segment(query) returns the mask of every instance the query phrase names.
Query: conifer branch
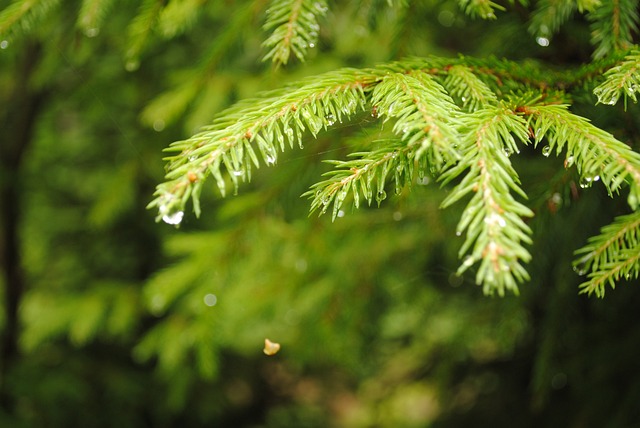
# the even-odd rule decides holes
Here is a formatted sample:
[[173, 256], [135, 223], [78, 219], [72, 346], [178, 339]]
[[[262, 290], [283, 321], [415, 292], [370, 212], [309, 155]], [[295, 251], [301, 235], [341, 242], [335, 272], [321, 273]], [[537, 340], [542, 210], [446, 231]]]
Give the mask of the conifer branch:
[[0, 14], [0, 39], [10, 40], [19, 34], [29, 33], [35, 26], [39, 20], [43, 18], [54, 8], [60, 3], [60, 0], [18, 0], [5, 8]]
[[305, 59], [308, 49], [314, 47], [317, 41], [319, 33], [319, 27], [318, 20], [327, 13], [328, 6], [325, 0], [272, 0], [267, 13], [267, 19], [264, 25], [265, 31], [272, 31], [271, 35], [264, 41], [263, 46], [271, 50], [263, 58], [264, 62], [269, 59], [277, 66], [286, 65], [292, 53], [301, 61]]
[[533, 129], [536, 146], [544, 137], [549, 145], [543, 149], [543, 154], [548, 155], [554, 152], [559, 155], [566, 148], [565, 168], [575, 164], [581, 176], [580, 186], [589, 187], [600, 179], [607, 189], [610, 195], [619, 191], [623, 183], [640, 185], [640, 155], [605, 131], [589, 123], [587, 119], [574, 115], [568, 111], [568, 105], [535, 105], [521, 108], [521, 112], [529, 116], [530, 124]]
[[621, 94], [637, 102], [636, 93], [640, 91], [640, 50], [634, 48], [624, 59], [619, 65], [611, 68], [604, 74], [605, 80], [592, 91], [598, 98], [598, 102], [607, 105], [615, 105], [619, 99]]
[[96, 37], [107, 14], [113, 3], [113, 0], [83, 0], [77, 21], [78, 26], [83, 30], [88, 37]]
[[[640, 186], [640, 155], [608, 133], [594, 126], [586, 119], [572, 114], [563, 102], [567, 97], [552, 87], [567, 84], [561, 73], [546, 82], [534, 75], [529, 80], [508, 61], [466, 59], [416, 58], [362, 70], [346, 69], [325, 74], [235, 105], [220, 114], [213, 124], [187, 140], [174, 143], [169, 149], [167, 181], [159, 185], [150, 206], [159, 208], [158, 220], [179, 225], [187, 200], [192, 197], [195, 214], [200, 215], [199, 196], [204, 180], [212, 174], [223, 196], [229, 179], [236, 190], [240, 180], [250, 180], [252, 166], [275, 164], [279, 151], [301, 144], [307, 128], [313, 136], [339, 121], [347, 120], [370, 104], [373, 116], [390, 123], [397, 138], [382, 143], [376, 148], [351, 154], [347, 161], [329, 161], [335, 168], [304, 194], [311, 199], [311, 211], [326, 212], [332, 207], [332, 218], [340, 216], [349, 198], [357, 209], [363, 201], [379, 203], [387, 197], [387, 183], [394, 181], [396, 194], [427, 174], [441, 174], [440, 179], [445, 184], [462, 177], [441, 206], [446, 207], [469, 195], [470, 199], [456, 230], [467, 235], [459, 253], [464, 259], [459, 274], [479, 262], [475, 280], [487, 294], [517, 292], [517, 285], [529, 277], [523, 265], [532, 258], [525, 246], [531, 242], [531, 230], [523, 219], [534, 215], [531, 210], [515, 198], [514, 193], [526, 198], [508, 156], [519, 152], [518, 144], [546, 142], [542, 155], [565, 154], [565, 167], [577, 166], [583, 188], [601, 180], [611, 195], [626, 185], [632, 186], [628, 202], [635, 210]], [[512, 88], [531, 88], [525, 95], [513, 96]]]
[[158, 26], [160, 30], [165, 37], [170, 38], [183, 33], [193, 25], [205, 0], [183, 0], [179, 1], [170, 1], [162, 11], [158, 20]]
[[448, 90], [450, 95], [461, 102], [463, 109], [473, 112], [481, 108], [497, 104], [497, 98], [495, 93], [466, 66], [460, 65], [451, 66], [447, 71], [447, 76], [442, 85]]
[[528, 134], [525, 121], [504, 105], [500, 105], [483, 109], [464, 117], [463, 138], [461, 145], [462, 161], [441, 175], [441, 179], [446, 183], [461, 175], [465, 170], [469, 170], [462, 180], [442, 203], [442, 207], [447, 207], [469, 194], [473, 194], [458, 225], [456, 234], [460, 235], [466, 231], [466, 239], [460, 250], [460, 257], [470, 252], [459, 269], [459, 275], [480, 260], [480, 264], [476, 276], [476, 283], [483, 284], [484, 293], [504, 295], [506, 289], [517, 293], [517, 284], [530, 277], [520, 262], [528, 262], [531, 256], [521, 243], [531, 243], [531, 231], [521, 218], [533, 216], [533, 212], [510, 195], [510, 190], [527, 197], [519, 186], [518, 177], [509, 160], [509, 154], [519, 151], [513, 135], [522, 142], [528, 142]]
[[580, 285], [581, 293], [594, 294], [598, 297], [604, 297], [606, 284], [610, 284], [613, 289], [617, 281], [624, 279], [638, 278], [640, 274], [640, 212], [636, 211], [630, 214], [618, 217], [612, 224], [603, 227], [600, 234], [589, 239], [588, 244], [575, 252], [578, 257], [574, 263], [574, 268], [578, 274], [583, 275], [591, 271], [588, 276], [588, 280]]
[[188, 107], [211, 78], [222, 59], [237, 39], [237, 35], [249, 22], [255, 13], [257, 5], [261, 2], [254, 2], [252, 6], [246, 6], [236, 13], [228, 24], [217, 34], [208, 51], [202, 54], [201, 64], [189, 74], [187, 78], [182, 78], [179, 85], [160, 94], [149, 103], [141, 114], [141, 120], [150, 127], [159, 120], [166, 125], [175, 121]]
[[503, 11], [507, 10], [502, 6], [494, 2], [487, 0], [458, 0], [459, 5], [462, 10], [467, 14], [473, 18], [478, 17], [485, 19], [497, 19], [495, 11], [498, 10]]
[[313, 198], [311, 211], [320, 210], [322, 214], [327, 211], [329, 205], [333, 203], [333, 218], [335, 218], [350, 191], [352, 195], [354, 206], [359, 208], [360, 194], [370, 205], [374, 196], [379, 205], [386, 197], [385, 186], [388, 174], [394, 178], [397, 194], [408, 183], [412, 182], [415, 163], [419, 163], [419, 174], [421, 178], [425, 176], [427, 168], [433, 171], [440, 170], [444, 164], [455, 162], [459, 157], [455, 147], [458, 138], [457, 129], [459, 125], [456, 112], [460, 110], [442, 87], [429, 74], [419, 71], [405, 73], [389, 73], [374, 88], [371, 99], [376, 115], [384, 120], [395, 119], [393, 132], [401, 137], [397, 143], [388, 142], [383, 149], [362, 153], [354, 153], [359, 159], [344, 162], [340, 161], [332, 162], [338, 169], [327, 173], [331, 178], [315, 184], [310, 191], [304, 194]]
[[211, 126], [187, 140], [174, 143], [167, 151], [180, 153], [169, 158], [167, 181], [157, 187], [155, 200], [148, 207], [159, 207], [159, 219], [172, 221], [181, 218], [187, 200], [191, 197], [194, 203], [194, 211], [199, 215], [199, 197], [202, 181], [211, 173], [215, 178], [221, 193], [225, 194], [226, 185], [220, 168], [224, 166], [237, 191], [239, 180], [250, 180], [252, 164], [259, 168], [258, 151], [267, 165], [277, 162], [278, 151], [284, 151], [287, 144], [292, 147], [296, 144], [302, 146], [302, 133], [307, 129], [314, 135], [329, 126], [348, 118], [365, 107], [365, 89], [380, 77], [374, 71], [341, 70], [310, 81], [297, 88], [286, 88], [274, 92], [263, 98], [243, 101], [223, 112]]
[[576, 8], [576, 0], [540, 0], [536, 3], [536, 7], [532, 15], [531, 22], [529, 28], [529, 32], [536, 36], [540, 37], [549, 38], [558, 31], [561, 26], [572, 16]]
[[616, 51], [629, 49], [633, 42], [633, 33], [637, 33], [639, 16], [637, 11], [638, 7], [638, 0], [612, 0], [610, 1], [604, 1], [588, 15], [589, 20], [592, 21], [591, 27], [592, 33], [592, 43], [596, 48], [593, 54], [594, 58], [601, 58], [611, 53]]
[[128, 35], [128, 45], [129, 47], [125, 53], [125, 56], [132, 65], [136, 63], [154, 28], [162, 10], [164, 5], [163, 0], [143, 0], [140, 6], [137, 14], [129, 24], [127, 31]]

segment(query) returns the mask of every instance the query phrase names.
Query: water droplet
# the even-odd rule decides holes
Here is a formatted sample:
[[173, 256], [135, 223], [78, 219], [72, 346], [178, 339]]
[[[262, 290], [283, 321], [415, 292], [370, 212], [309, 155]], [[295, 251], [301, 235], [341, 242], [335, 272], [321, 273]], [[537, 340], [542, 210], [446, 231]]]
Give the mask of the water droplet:
[[125, 64], [125, 69], [130, 72], [136, 71], [139, 67], [140, 66], [140, 62], [138, 60], [134, 59], [129, 59]]
[[1, 41], [0, 42], [0, 49], [7, 49], [9, 45], [9, 42], [7, 40], [3, 40]]
[[165, 299], [160, 295], [154, 295], [151, 300], [150, 304], [151, 308], [150, 308], [154, 315], [161, 315], [165, 305]]
[[566, 158], [564, 162], [564, 166], [565, 168], [569, 168], [572, 166], [573, 166], [575, 159], [573, 155], [569, 154]]
[[461, 230], [457, 230], [456, 232], [456, 236], [460, 236], [462, 235], [462, 231]]
[[536, 40], [537, 44], [543, 47], [548, 47], [550, 43], [550, 41], [548, 38], [544, 37], [537, 37]]
[[269, 165], [271, 165], [275, 164], [276, 161], [276, 157], [272, 155], [267, 155], [266, 159], [266, 163]]
[[217, 303], [217, 296], [213, 294], [206, 294], [204, 297], [204, 304], [210, 307], [215, 306]]
[[331, 126], [335, 124], [335, 118], [333, 114], [330, 114], [326, 116], [325, 119], [328, 126]]
[[322, 14], [326, 13], [328, 9], [327, 5], [323, 2], [315, 2], [314, 5], [315, 9], [321, 14]]
[[576, 265], [572, 267], [574, 271], [575, 272], [579, 275], [582, 276], [586, 274], [586, 270], [584, 266], [585, 265]]
[[168, 224], [175, 225], [179, 225], [183, 219], [184, 213], [183, 211], [174, 211], [176, 212], [164, 214], [162, 218], [163, 221]]
[[293, 129], [287, 126], [284, 131], [290, 141], [294, 139], [294, 133]]
[[161, 132], [165, 127], [165, 121], [161, 119], [158, 119], [154, 121], [153, 125], [153, 129], [158, 132]]
[[295, 270], [300, 273], [304, 273], [307, 269], [308, 265], [306, 260], [304, 258], [300, 258], [296, 260], [295, 265]]
[[500, 227], [504, 227], [506, 226], [506, 222], [504, 218], [498, 214], [496, 213], [492, 213], [492, 214], [486, 217], [485, 217], [484, 221], [487, 225], [491, 226], [493, 225], [497, 225]]
[[243, 175], [245, 171], [243, 170], [245, 169], [239, 169], [237, 170], [233, 170], [232, 173], [234, 176], [239, 177]]
[[429, 184], [430, 182], [430, 178], [427, 176], [422, 176], [424, 177], [419, 177], [417, 180], [417, 184], [420, 185], [424, 186]]
[[387, 194], [385, 190], [381, 190], [377, 193], [376, 197], [376, 201], [379, 203], [387, 198]]
[[387, 111], [388, 116], [392, 117], [394, 112], [395, 104], [395, 102], [393, 102], [389, 105], [388, 109], [388, 113]]
[[341, 218], [344, 217], [345, 213], [343, 210], [339, 210], [337, 214], [337, 217]]
[[508, 147], [504, 147], [503, 151], [506, 156], [509, 157], [513, 154], [513, 150], [512, 149]]
[[465, 268], [467, 268], [473, 265], [475, 261], [475, 259], [471, 256], [466, 256], [462, 264]]
[[93, 28], [89, 28], [85, 29], [85, 35], [90, 38], [96, 37], [99, 33], [99, 28], [95, 28], [95, 27]]
[[547, 145], [543, 147], [542, 152], [543, 156], [548, 157], [551, 153], [551, 147], [548, 145]]
[[561, 205], [563, 201], [563, 200], [560, 194], [560, 193], [557, 193], [557, 192], [552, 195], [551, 200], [555, 205]]
[[310, 44], [309, 42], [309, 48], [313, 48], [315, 47], [315, 43], [311, 42]]

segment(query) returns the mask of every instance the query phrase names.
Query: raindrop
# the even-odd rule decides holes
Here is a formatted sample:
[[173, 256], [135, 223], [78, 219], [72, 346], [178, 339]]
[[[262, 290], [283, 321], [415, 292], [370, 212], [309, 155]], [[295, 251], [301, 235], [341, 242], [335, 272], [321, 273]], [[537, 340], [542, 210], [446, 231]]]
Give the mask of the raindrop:
[[243, 175], [245, 171], [243, 169], [239, 169], [237, 170], [233, 170], [232, 173], [234, 176], [239, 177]]
[[85, 35], [90, 38], [96, 37], [99, 33], [99, 29], [94, 27], [95, 28], [87, 28], [85, 31]]
[[174, 211], [176, 212], [164, 214], [162, 218], [163, 221], [168, 224], [175, 225], [179, 225], [183, 219], [184, 213], [183, 211]]
[[456, 232], [456, 236], [460, 236], [462, 235], [462, 231], [461, 230], [457, 230]]
[[0, 41], [0, 49], [7, 49], [8, 45], [9, 47], [9, 42], [7, 40], [4, 40]]
[[601, 178], [597, 175], [593, 176], [583, 176], [581, 179], [579, 184], [581, 188], [586, 188], [591, 187], [594, 182], [599, 180]]
[[140, 62], [138, 60], [134, 59], [129, 59], [125, 64], [125, 69], [130, 72], [136, 71], [139, 67], [140, 66]]
[[161, 119], [158, 119], [154, 121], [153, 125], [153, 129], [158, 132], [161, 132], [165, 127], [165, 121]]
[[424, 177], [419, 177], [417, 180], [417, 184], [420, 185], [424, 186], [429, 184], [430, 182], [430, 178], [427, 176], [422, 176]]
[[337, 214], [337, 217], [341, 218], [345, 216], [345, 212], [343, 210], [339, 210]]
[[285, 132], [289, 140], [293, 140], [294, 138], [294, 132], [292, 128], [288, 127], [285, 130]]
[[315, 47], [315, 43], [311, 42], [310, 44], [309, 42], [309, 48], [313, 48]]
[[385, 190], [381, 190], [377, 193], [376, 197], [376, 201], [379, 203], [385, 199], [386, 199], [387, 195]]
[[328, 126], [331, 126], [335, 124], [335, 118], [333, 114], [330, 114], [326, 116], [325, 119]]
[[485, 216], [484, 222], [489, 225], [497, 225], [501, 227], [505, 227], [506, 226], [506, 222], [504, 218], [498, 214], [496, 213], [492, 213], [492, 214], [486, 217]]
[[586, 274], [586, 269], [584, 265], [582, 264], [578, 265], [573, 266], [573, 269], [578, 275], [583, 276]]
[[508, 157], [509, 157], [513, 154], [513, 150], [511, 148], [507, 147], [506, 146], [503, 150], [505, 155]]
[[217, 296], [213, 294], [206, 294], [204, 297], [204, 304], [210, 307], [215, 306], [217, 303]]
[[276, 161], [276, 157], [272, 155], [267, 155], [266, 159], [266, 163], [269, 165], [271, 165], [275, 164]]
[[296, 260], [295, 264], [295, 268], [297, 272], [304, 273], [307, 269], [308, 265], [307, 262], [304, 258], [300, 258]]
[[550, 41], [548, 38], [544, 37], [537, 37], [536, 40], [537, 44], [543, 47], [548, 47], [550, 43]]
[[393, 102], [389, 105], [388, 109], [388, 113], [387, 111], [388, 116], [393, 116], [393, 114], [395, 106], [395, 102]]
[[551, 147], [548, 145], [547, 145], [543, 147], [542, 152], [543, 156], [548, 157], [551, 153]]
[[444, 10], [439, 13], [437, 18], [439, 23], [443, 26], [446, 27], [451, 27], [455, 21], [455, 17], [454, 13], [448, 10]]
[[328, 8], [323, 2], [317, 2], [313, 4], [315, 8], [320, 14], [323, 14], [327, 12]]
[[573, 155], [569, 154], [566, 158], [564, 162], [564, 164], [565, 168], [569, 168], [572, 166], [573, 166], [575, 159]]

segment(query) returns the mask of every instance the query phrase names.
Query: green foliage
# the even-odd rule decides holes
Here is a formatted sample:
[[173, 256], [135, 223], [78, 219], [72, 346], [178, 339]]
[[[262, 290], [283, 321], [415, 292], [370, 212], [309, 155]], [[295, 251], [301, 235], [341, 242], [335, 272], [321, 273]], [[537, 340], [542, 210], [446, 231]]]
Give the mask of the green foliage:
[[596, 58], [601, 58], [608, 54], [620, 50], [625, 51], [629, 49], [633, 42], [633, 36], [638, 30], [638, 22], [640, 17], [638, 14], [638, 1], [634, 0], [618, 0], [614, 1], [602, 1], [588, 16], [590, 21], [592, 21], [591, 29], [592, 33], [592, 43], [596, 48], [592, 55]]
[[0, 14], [0, 38], [6, 40], [10, 40], [15, 37], [26, 34], [32, 31], [45, 16], [60, 3], [60, 0], [18, 0], [6, 7]]
[[286, 65], [293, 53], [299, 60], [304, 61], [308, 50], [314, 48], [318, 38], [320, 28], [317, 21], [327, 13], [328, 6], [325, 0], [272, 0], [267, 11], [267, 19], [264, 25], [265, 31], [272, 31], [271, 35], [262, 44], [269, 50], [262, 60], [271, 60], [276, 66]]
[[[507, 426], [526, 418], [541, 426], [632, 426], [638, 420], [636, 287], [640, 269], [639, 248], [638, 63], [636, 3], [596, 1], [389, 1], [333, 2], [281, 1], [217, 2], [144, 0], [134, 4], [89, 0], [78, 2], [4, 1], [0, 19], [0, 99], [0, 195], [18, 195], [10, 203], [0, 202], [0, 244], [6, 245], [8, 213], [17, 213], [18, 251], [11, 252], [24, 275], [18, 323], [12, 327], [8, 304], [14, 281], [0, 256], [3, 341], [15, 336], [20, 348], [11, 358], [0, 348], [0, 425], [5, 426], [345, 426]], [[180, 231], [157, 224], [141, 204], [159, 181], [154, 202], [159, 219], [181, 226]], [[4, 161], [26, 135], [30, 142], [18, 167]], [[165, 182], [157, 153], [166, 141], [178, 141], [169, 148]], [[283, 345], [276, 356], [261, 353], [265, 337]], [[503, 299], [479, 299], [474, 281], [488, 294], [505, 295]], [[603, 296], [611, 285], [605, 302], [577, 294]], [[199, 220], [185, 212], [191, 202]], [[207, 191], [209, 181], [224, 195]]]
[[[386, 181], [394, 181], [397, 194], [408, 184], [428, 174], [440, 175], [445, 184], [470, 170], [442, 204], [446, 207], [468, 195], [473, 195], [461, 219], [457, 233], [468, 232], [459, 256], [469, 253], [458, 273], [481, 261], [476, 280], [487, 294], [517, 291], [517, 285], [530, 277], [520, 262], [528, 262], [531, 257], [523, 244], [530, 244], [531, 231], [522, 218], [531, 217], [533, 212], [510, 195], [510, 190], [526, 198], [508, 156], [520, 153], [518, 143], [527, 145], [531, 138], [536, 146], [544, 138], [547, 142], [542, 155], [567, 151], [565, 168], [575, 164], [585, 187], [601, 179], [610, 194], [618, 193], [624, 184], [640, 185], [640, 157], [627, 146], [582, 118], [568, 113], [566, 105], [556, 104], [555, 98], [565, 96], [538, 89], [539, 95], [517, 96], [503, 87], [522, 87], [519, 75], [510, 74], [511, 63], [492, 60], [468, 66], [464, 57], [456, 61], [432, 58], [399, 62], [363, 70], [346, 69], [327, 74], [237, 105], [219, 115], [212, 125], [190, 139], [172, 144], [170, 151], [178, 154], [169, 158], [167, 182], [158, 186], [155, 199], [149, 206], [159, 208], [158, 220], [179, 225], [187, 198], [192, 198], [196, 215], [200, 214], [199, 196], [205, 179], [212, 174], [224, 196], [227, 181], [220, 170], [223, 165], [237, 192], [239, 180], [250, 180], [252, 166], [259, 167], [261, 162], [256, 153], [260, 153], [264, 163], [273, 165], [286, 146], [302, 145], [303, 133], [307, 127], [312, 135], [351, 118], [369, 104], [375, 118], [394, 121], [393, 130], [400, 140], [370, 151], [352, 153], [358, 159], [332, 162], [338, 168], [329, 178], [314, 185], [306, 195], [312, 198], [311, 209], [325, 213], [333, 203], [332, 218], [336, 218], [348, 197], [358, 209], [362, 198], [370, 205], [374, 197], [378, 203], [386, 198]], [[605, 73], [607, 79], [595, 92], [603, 93], [602, 85], [613, 86], [621, 73]], [[500, 74], [500, 84], [487, 80], [496, 90], [483, 81], [490, 74]], [[633, 70], [631, 56], [620, 67]], [[525, 87], [544, 85], [532, 82], [532, 74]], [[547, 102], [537, 101], [541, 97], [553, 97]]]

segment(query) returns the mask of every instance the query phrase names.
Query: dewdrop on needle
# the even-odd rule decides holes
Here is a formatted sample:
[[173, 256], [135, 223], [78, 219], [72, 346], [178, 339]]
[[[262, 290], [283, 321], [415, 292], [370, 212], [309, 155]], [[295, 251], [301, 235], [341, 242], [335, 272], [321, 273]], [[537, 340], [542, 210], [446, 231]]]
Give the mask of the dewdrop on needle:
[[266, 355], [271, 356], [276, 354], [280, 349], [281, 345], [278, 343], [273, 342], [268, 339], [265, 339], [265, 345], [263, 351]]

